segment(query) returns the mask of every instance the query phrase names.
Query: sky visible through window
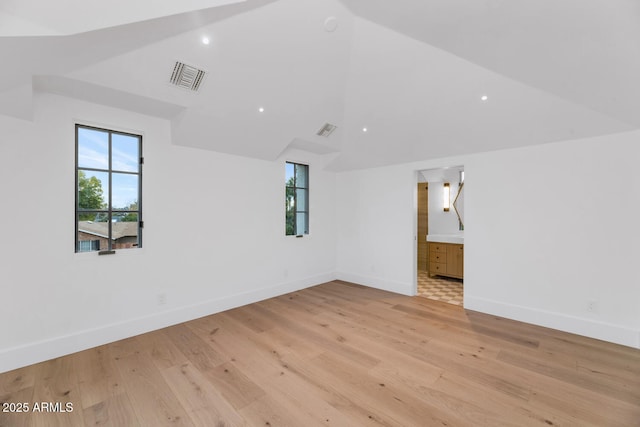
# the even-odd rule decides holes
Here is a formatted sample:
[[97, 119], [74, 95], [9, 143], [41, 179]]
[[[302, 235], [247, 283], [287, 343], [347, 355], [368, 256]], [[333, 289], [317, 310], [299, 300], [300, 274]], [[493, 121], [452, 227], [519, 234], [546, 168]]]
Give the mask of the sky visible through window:
[[[138, 201], [138, 175], [125, 174], [116, 172], [138, 172], [139, 150], [138, 138], [114, 133], [112, 137], [112, 168], [114, 172], [112, 176], [112, 209], [123, 209]], [[108, 133], [103, 131], [93, 129], [79, 128], [78, 133], [78, 167], [93, 169], [109, 169], [108, 143]], [[109, 194], [108, 181], [108, 174], [104, 172], [85, 170], [86, 177], [90, 178], [94, 176], [100, 180], [105, 197]]]
[[294, 176], [295, 171], [295, 167], [293, 163], [291, 163], [287, 162], [285, 166], [286, 175], [285, 178], [285, 183], [288, 183], [292, 181], [290, 181]]

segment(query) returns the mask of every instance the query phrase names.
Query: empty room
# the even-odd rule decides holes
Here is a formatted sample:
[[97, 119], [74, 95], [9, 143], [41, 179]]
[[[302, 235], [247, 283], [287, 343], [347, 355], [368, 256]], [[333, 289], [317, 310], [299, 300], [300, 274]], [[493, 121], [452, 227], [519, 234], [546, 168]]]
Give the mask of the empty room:
[[0, 426], [640, 426], [640, 270], [635, 264], [640, 258], [640, 173], [640, 2], [633, 0], [186, 0], [179, 2], [58, 0], [8, 0], [0, 2], [0, 182], [2, 239], [0, 245]]

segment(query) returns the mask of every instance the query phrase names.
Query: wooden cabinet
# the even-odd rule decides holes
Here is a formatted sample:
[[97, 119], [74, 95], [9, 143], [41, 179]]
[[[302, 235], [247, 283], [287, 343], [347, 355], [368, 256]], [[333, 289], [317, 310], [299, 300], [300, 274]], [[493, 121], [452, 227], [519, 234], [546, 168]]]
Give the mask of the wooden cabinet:
[[463, 279], [463, 256], [464, 250], [462, 244], [447, 244], [447, 276]]
[[429, 243], [429, 268], [428, 266], [429, 275], [447, 275], [447, 244], [441, 243]]
[[429, 275], [431, 276], [438, 275], [463, 279], [463, 257], [464, 249], [462, 244], [443, 243], [435, 242], [429, 242]]
[[428, 271], [428, 243], [426, 239], [428, 232], [428, 183], [418, 183], [417, 186], [417, 242], [417, 269], [421, 271]]

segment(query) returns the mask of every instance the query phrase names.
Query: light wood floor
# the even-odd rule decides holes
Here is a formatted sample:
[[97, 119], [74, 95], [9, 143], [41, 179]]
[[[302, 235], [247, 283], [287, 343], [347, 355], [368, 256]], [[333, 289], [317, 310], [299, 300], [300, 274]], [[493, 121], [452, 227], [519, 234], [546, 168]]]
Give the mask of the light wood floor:
[[0, 403], [73, 403], [73, 412], [0, 413], [0, 426], [222, 426], [558, 426], [640, 426], [640, 351], [469, 311], [453, 305], [416, 297], [406, 297], [336, 281], [0, 375]]

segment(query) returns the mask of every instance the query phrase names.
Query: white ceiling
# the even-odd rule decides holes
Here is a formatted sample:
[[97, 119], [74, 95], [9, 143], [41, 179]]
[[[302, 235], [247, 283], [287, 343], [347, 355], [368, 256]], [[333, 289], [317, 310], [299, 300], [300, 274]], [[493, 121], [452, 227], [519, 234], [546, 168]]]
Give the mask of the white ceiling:
[[[640, 127], [640, 0], [446, 0], [186, 0], [182, 2], [69, 0], [54, 3], [42, 0], [4, 0], [0, 2], [0, 51], [5, 59], [0, 70], [0, 113], [30, 120], [34, 92], [51, 92], [170, 119], [173, 143], [269, 160], [273, 160], [293, 147], [326, 156], [331, 170], [347, 170], [627, 131]], [[192, 93], [172, 87], [168, 81], [176, 59], [209, 72], [199, 93]], [[326, 122], [338, 125], [329, 139], [315, 135]], [[201, 44], [202, 36], [210, 37], [210, 45]]]
[[246, 0], [182, 0], [178, 2], [159, 2], [155, 0], [111, 0], [107, 2], [95, 0], [58, 0], [54, 1], [34, 0], [1, 0], [0, 5], [0, 36], [38, 36], [69, 35], [177, 14], [230, 4], [243, 2]]

